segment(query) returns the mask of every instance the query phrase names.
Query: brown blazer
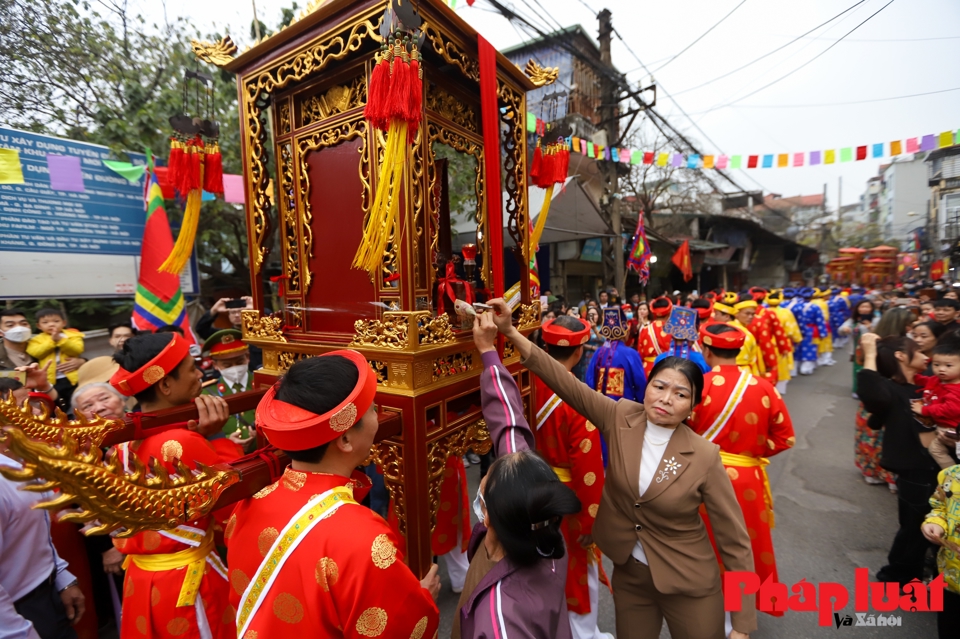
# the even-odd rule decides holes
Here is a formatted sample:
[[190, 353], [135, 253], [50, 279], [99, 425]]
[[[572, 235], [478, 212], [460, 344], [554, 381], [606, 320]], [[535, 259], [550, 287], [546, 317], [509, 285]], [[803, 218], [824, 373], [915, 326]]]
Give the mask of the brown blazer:
[[[638, 539], [642, 543], [656, 589], [661, 593], [701, 597], [714, 594], [721, 589], [719, 566], [699, 510], [701, 503], [705, 505], [720, 555], [726, 570], [754, 572], [754, 564], [749, 536], [731, 483], [720, 460], [719, 446], [704, 439], [681, 423], [667, 445], [656, 475], [644, 495], [638, 494], [642, 447], [647, 423], [643, 404], [628, 400], [613, 401], [579, 381], [542, 350], [535, 347], [531, 356], [522, 363], [545, 382], [561, 399], [599, 428], [609, 447], [609, 461], [600, 505], [583, 505], [597, 514], [592, 536], [600, 549], [616, 564], [628, 562]], [[754, 597], [744, 597], [743, 611], [732, 615], [733, 626], [740, 632], [751, 632], [757, 628]]]

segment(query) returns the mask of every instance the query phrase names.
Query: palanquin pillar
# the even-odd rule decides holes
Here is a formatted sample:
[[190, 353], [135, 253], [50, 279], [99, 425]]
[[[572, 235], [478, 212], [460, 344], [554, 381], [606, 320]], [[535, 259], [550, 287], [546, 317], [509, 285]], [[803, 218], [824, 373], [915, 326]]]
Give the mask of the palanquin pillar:
[[[363, 353], [379, 378], [378, 405], [401, 416], [402, 432], [375, 446], [374, 458], [384, 474], [407, 544], [407, 563], [422, 576], [431, 564], [430, 534], [437, 517], [441, 481], [447, 457], [490, 445], [480, 409], [479, 376], [483, 367], [468, 330], [436, 308], [436, 287], [446, 262], [452, 260], [450, 195], [462, 205], [453, 215], [470, 216], [476, 223], [479, 267], [475, 284], [479, 292], [501, 293], [510, 284], [494, 266], [491, 251], [504, 228], [489, 221], [486, 198], [502, 198], [504, 226], [520, 250], [522, 302], [516, 318], [525, 333], [539, 325], [539, 304], [529, 296], [526, 119], [525, 92], [537, 86], [502, 55], [496, 55], [504, 194], [487, 192], [484, 153], [498, 151], [484, 146], [481, 118], [477, 33], [439, 0], [423, 0], [416, 5], [422, 18], [423, 117], [408, 156], [399, 221], [376, 277], [350, 267], [371, 205], [385, 142], [383, 134], [369, 127], [363, 116], [368, 80], [381, 43], [380, 24], [387, 2], [336, 0], [308, 10], [293, 24], [232, 59], [212, 60], [237, 75], [251, 275], [256, 310], [243, 312], [244, 340], [263, 349], [264, 367], [256, 373], [256, 384], [269, 386], [298, 359], [349, 346]], [[268, 317], [261, 285], [267, 259], [282, 262], [282, 310]], [[520, 387], [532, 422], [531, 375], [519, 366], [519, 355], [505, 342], [502, 355]], [[473, 171], [467, 192], [451, 193], [454, 169]], [[271, 255], [274, 234], [280, 255]]]

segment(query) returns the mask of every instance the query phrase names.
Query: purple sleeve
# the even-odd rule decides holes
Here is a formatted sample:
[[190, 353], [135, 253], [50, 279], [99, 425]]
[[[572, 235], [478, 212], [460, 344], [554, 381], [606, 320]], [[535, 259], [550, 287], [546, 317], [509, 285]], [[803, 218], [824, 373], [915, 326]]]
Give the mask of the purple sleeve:
[[533, 434], [524, 415], [524, 407], [519, 389], [514, 379], [503, 365], [497, 352], [491, 351], [482, 354], [484, 369], [481, 375], [481, 386], [482, 412], [493, 442], [495, 456], [526, 450], [535, 449]]

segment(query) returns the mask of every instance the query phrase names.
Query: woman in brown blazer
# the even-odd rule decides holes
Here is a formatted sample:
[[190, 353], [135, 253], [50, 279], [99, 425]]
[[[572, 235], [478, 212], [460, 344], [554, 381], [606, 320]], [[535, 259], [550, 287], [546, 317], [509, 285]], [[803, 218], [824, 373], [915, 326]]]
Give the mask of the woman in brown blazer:
[[[658, 636], [665, 617], [673, 639], [721, 639], [727, 635], [719, 566], [698, 508], [706, 506], [719, 553], [726, 570], [752, 572], [754, 564], [748, 534], [734, 491], [719, 457], [719, 447], [697, 435], [683, 423], [701, 399], [704, 376], [692, 362], [679, 358], [667, 358], [653, 368], [642, 404], [628, 400], [613, 401], [579, 381], [512, 326], [509, 310], [503, 300], [492, 300], [497, 327], [521, 354], [523, 365], [541, 378], [559, 397], [601, 430], [610, 451], [601, 504], [583, 504], [597, 519], [593, 531], [594, 541], [616, 566], [612, 581], [618, 637], [645, 639]], [[730, 639], [743, 639], [756, 628], [755, 599], [750, 596], [742, 598], [742, 611], [732, 613]]]

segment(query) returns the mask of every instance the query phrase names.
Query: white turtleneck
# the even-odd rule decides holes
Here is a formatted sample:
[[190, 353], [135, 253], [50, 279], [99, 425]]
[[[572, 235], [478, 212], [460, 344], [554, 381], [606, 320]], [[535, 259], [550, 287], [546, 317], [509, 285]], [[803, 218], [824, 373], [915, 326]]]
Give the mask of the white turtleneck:
[[[654, 477], [662, 459], [665, 450], [676, 429], [662, 427], [648, 421], [643, 443], [641, 458], [641, 465], [639, 477], [639, 495], [644, 495]], [[647, 557], [639, 539], [632, 553], [633, 559], [648, 565]]]

